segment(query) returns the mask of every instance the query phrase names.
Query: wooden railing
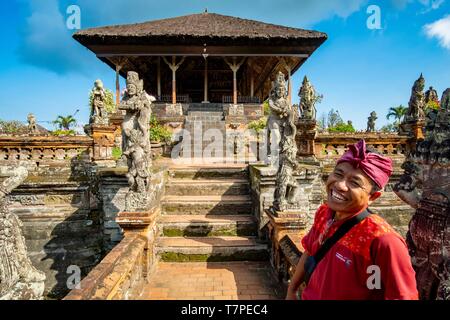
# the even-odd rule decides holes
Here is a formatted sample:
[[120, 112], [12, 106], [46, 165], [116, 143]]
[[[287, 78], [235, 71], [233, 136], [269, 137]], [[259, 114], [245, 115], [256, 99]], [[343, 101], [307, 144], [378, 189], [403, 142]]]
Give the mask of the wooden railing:
[[[238, 96], [237, 99], [237, 103], [255, 103], [259, 104], [260, 102], [260, 98], [256, 96], [250, 97], [252, 96]], [[233, 103], [233, 96], [223, 96], [222, 99], [222, 103]]]
[[[179, 103], [188, 103], [190, 102], [190, 98], [188, 94], [177, 94], [176, 98], [176, 102]], [[173, 103], [172, 102], [172, 95], [162, 95], [159, 97], [157, 97], [157, 102]]]

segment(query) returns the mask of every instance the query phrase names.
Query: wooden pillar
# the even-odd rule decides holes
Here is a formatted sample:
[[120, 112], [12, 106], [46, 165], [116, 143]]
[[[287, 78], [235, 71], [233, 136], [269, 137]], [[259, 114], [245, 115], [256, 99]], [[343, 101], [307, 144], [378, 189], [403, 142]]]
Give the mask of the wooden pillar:
[[251, 97], [254, 97], [254, 75], [253, 70], [250, 70], [251, 75], [250, 78], [250, 93]]
[[157, 66], [157, 93], [158, 99], [161, 99], [161, 59], [162, 58], [158, 57]]
[[208, 101], [208, 63], [206, 58], [205, 57], [205, 62], [204, 79], [204, 100], [203, 102], [207, 103]]
[[121, 67], [118, 63], [116, 66], [116, 106], [119, 106], [120, 102], [120, 80], [119, 78], [120, 74], [119, 74]]
[[163, 59], [172, 71], [172, 104], [176, 104], [176, 72], [177, 70], [184, 61], [185, 59], [185, 57], [184, 56], [178, 64], [176, 62], [176, 57], [174, 56], [172, 56], [172, 63], [168, 62], [168, 61], [165, 56]]
[[282, 58], [280, 59], [288, 73], [288, 101], [291, 106], [292, 104], [292, 80], [291, 76], [292, 68], [284, 58]]
[[233, 104], [237, 105], [237, 72], [245, 60], [245, 58], [242, 59], [241, 62], [237, 63], [236, 58], [237, 57], [233, 57], [233, 63], [229, 62], [225, 57], [225, 61], [229, 66], [230, 68], [233, 72]]

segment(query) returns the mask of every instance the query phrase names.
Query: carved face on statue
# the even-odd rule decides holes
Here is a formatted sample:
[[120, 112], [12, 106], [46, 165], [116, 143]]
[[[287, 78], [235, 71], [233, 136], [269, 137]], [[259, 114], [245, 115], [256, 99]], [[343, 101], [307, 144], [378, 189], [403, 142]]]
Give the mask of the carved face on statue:
[[97, 79], [94, 83], [95, 90], [96, 89], [100, 90], [103, 89], [103, 84], [101, 80]]
[[135, 84], [131, 83], [127, 83], [127, 92], [129, 96], [133, 96], [137, 94], [137, 88]]

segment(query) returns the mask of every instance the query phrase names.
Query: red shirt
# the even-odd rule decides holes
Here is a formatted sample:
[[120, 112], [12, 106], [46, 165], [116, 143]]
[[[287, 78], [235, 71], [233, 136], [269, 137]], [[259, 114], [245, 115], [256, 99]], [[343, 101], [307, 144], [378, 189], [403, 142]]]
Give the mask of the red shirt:
[[[341, 238], [326, 254], [317, 266], [302, 294], [302, 299], [307, 300], [365, 300], [388, 299], [405, 299], [418, 300], [418, 295], [414, 271], [405, 241], [384, 219], [377, 215], [373, 214], [356, 225]], [[313, 226], [309, 232], [302, 240], [302, 244], [309, 255], [314, 255], [320, 246], [319, 241], [330, 237], [342, 223], [351, 217], [336, 221], [328, 228], [333, 217], [333, 212], [325, 203], [317, 210]], [[380, 275], [377, 282], [376, 277], [378, 273]]]

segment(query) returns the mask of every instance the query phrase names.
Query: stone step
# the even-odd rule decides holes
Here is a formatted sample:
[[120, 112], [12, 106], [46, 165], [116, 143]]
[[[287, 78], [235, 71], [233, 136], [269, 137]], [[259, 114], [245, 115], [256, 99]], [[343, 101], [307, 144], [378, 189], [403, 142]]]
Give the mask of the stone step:
[[248, 214], [252, 212], [252, 202], [249, 195], [226, 195], [222, 196], [165, 196], [162, 201], [163, 214], [204, 215], [221, 215]]
[[204, 195], [245, 195], [249, 194], [249, 185], [248, 181], [244, 179], [216, 180], [204, 180], [182, 179], [170, 179], [165, 188], [165, 195], [178, 195], [182, 196], [193, 195], [199, 196]]
[[184, 167], [173, 168], [169, 169], [169, 177], [176, 179], [189, 179], [193, 180], [208, 179], [248, 179], [248, 171], [247, 166], [236, 166], [234, 167], [210, 167], [212, 168], [204, 167]]
[[163, 261], [177, 262], [198, 261], [263, 261], [268, 260], [268, 249], [266, 244], [257, 243], [255, 237], [218, 236], [216, 237], [162, 237], [157, 240], [157, 252]]
[[217, 216], [213, 215], [163, 215], [158, 218], [158, 223], [160, 227], [160, 235], [168, 237], [181, 236], [191, 236], [195, 237], [206, 236], [256, 236], [257, 228], [254, 217], [250, 215], [221, 215]]

